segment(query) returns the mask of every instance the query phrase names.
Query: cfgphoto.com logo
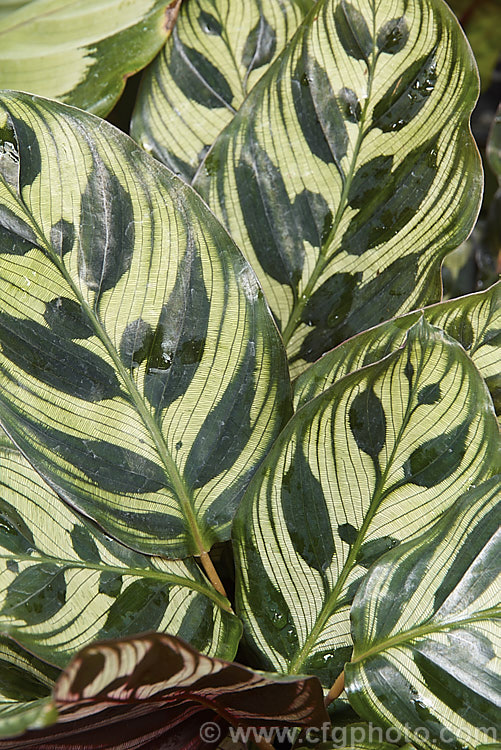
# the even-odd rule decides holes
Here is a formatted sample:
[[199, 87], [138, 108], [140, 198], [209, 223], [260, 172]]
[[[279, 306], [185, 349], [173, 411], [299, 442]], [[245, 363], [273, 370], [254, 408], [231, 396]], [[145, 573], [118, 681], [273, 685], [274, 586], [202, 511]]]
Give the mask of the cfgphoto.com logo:
[[[446, 744], [455, 744], [458, 740], [445, 728], [440, 728], [435, 736], [428, 727], [413, 727], [411, 732], [410, 725], [405, 725], [403, 730], [393, 727], [386, 729], [369, 724], [364, 726], [356, 726], [334, 727], [328, 722], [319, 727], [311, 727], [304, 730], [297, 728], [284, 727], [238, 728], [230, 727], [229, 736], [233, 742], [243, 743], [265, 741], [271, 744], [274, 741], [295, 743], [300, 737], [300, 744], [306, 744], [310, 747], [321, 743], [332, 742], [334, 747], [340, 748], [362, 742], [384, 742], [394, 744], [411, 741], [416, 736], [423, 740], [441, 745]], [[200, 729], [200, 738], [205, 742], [216, 743], [225, 736], [219, 724], [215, 722], [205, 722]], [[478, 729], [493, 742], [497, 742], [497, 731], [495, 727], [487, 727]]]

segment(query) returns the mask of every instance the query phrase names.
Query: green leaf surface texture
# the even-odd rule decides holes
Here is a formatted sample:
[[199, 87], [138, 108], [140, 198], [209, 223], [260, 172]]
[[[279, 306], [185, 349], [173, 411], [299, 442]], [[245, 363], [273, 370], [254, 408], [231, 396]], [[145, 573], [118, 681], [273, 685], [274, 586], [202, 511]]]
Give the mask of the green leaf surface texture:
[[43, 96], [55, 98], [102, 116], [109, 112], [123, 91], [126, 77], [146, 66], [164, 44], [169, 32], [166, 0], [33, 0], [1, 16], [0, 41], [0, 88], [27, 91]]
[[285, 341], [294, 377], [331, 348], [360, 331], [440, 298], [440, 262], [469, 235], [478, 214], [482, 189], [482, 170], [468, 120], [478, 94], [478, 76], [472, 54], [455, 17], [441, 0], [355, 0], [319, 0], [213, 145], [193, 182], [242, 249], [257, 272]]
[[308, 11], [314, 5], [314, 0], [248, 0], [238, 3], [228, 0], [191, 0], [183, 3], [172, 36], [144, 74], [132, 117], [131, 134], [141, 146], [188, 181], [192, 179], [201, 161], [223, 128], [230, 123], [250, 91], [280, 52]]
[[2, 100], [11, 128], [12, 147], [19, 161], [17, 176], [5, 169], [0, 178], [0, 387], [0, 420], [10, 437], [60, 496], [126, 544], [142, 552], [178, 558], [208, 551], [214, 542], [227, 540], [234, 512], [251, 477], [290, 413], [290, 386], [284, 349], [254, 274], [224, 230], [192, 190], [112, 126], [84, 112], [28, 95], [4, 93]]
[[[71, 511], [40, 477], [5, 435], [0, 441], [0, 630], [40, 658], [63, 668], [75, 653], [93, 641], [154, 630], [177, 633], [203, 652], [229, 659], [234, 658], [242, 628], [236, 617], [229, 612], [229, 603], [211, 587], [193, 560], [171, 561], [156, 556], [148, 557], [127, 548], [98, 530], [94, 524]], [[7, 672], [13, 680], [12, 668]]]
[[501, 614], [499, 561], [501, 537], [499, 528], [501, 484], [499, 476], [467, 492], [431, 530], [386, 554], [372, 569], [359, 589], [352, 608], [353, 660], [346, 667], [346, 689], [350, 702], [362, 716], [404, 731], [417, 747], [430, 748], [457, 746], [472, 748], [495, 741], [499, 734], [499, 703]]
[[428, 322], [443, 330], [462, 345], [486, 381], [492, 396], [497, 413], [501, 413], [501, 281], [486, 291], [475, 293], [459, 299], [437, 304], [416, 312], [391, 320], [351, 338], [326, 354], [297, 378], [294, 389], [294, 402], [297, 409], [345, 375], [383, 358], [402, 345], [409, 329], [423, 314]]
[[369, 567], [383, 554], [425, 530], [469, 488], [499, 472], [501, 456], [498, 424], [487, 388], [472, 362], [458, 343], [422, 319], [410, 329], [405, 345], [381, 361], [348, 375], [300, 409], [282, 433], [251, 484], [234, 522], [234, 541], [237, 563], [237, 612], [244, 621], [244, 634], [251, 649], [264, 667], [286, 673], [313, 673], [329, 688], [350, 659], [352, 647], [349, 616], [352, 600]]

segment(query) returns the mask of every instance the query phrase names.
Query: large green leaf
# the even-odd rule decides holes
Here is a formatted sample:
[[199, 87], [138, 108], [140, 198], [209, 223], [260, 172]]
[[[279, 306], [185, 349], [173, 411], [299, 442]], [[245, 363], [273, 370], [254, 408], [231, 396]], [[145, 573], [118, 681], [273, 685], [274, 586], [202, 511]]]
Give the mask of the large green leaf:
[[0, 738], [23, 733], [26, 729], [43, 727], [55, 720], [56, 715], [51, 698], [51, 689], [59, 674], [58, 669], [42, 662], [12, 641], [1, 637], [0, 642]]
[[0, 419], [11, 438], [62, 497], [102, 525], [106, 531], [139, 551], [175, 557], [204, 554], [216, 540], [228, 539], [232, 518], [245, 487], [290, 412], [290, 387], [284, 349], [253, 272], [219, 224], [191, 189], [109, 124], [78, 110], [28, 95], [4, 94], [3, 101], [14, 131], [10, 137], [19, 150], [19, 187], [8, 169], [0, 181], [0, 388]]
[[0, 88], [28, 91], [41, 95], [56, 98], [103, 116], [110, 111], [124, 88], [125, 78], [148, 64], [165, 42], [173, 21], [168, 0], [33, 0], [1, 16], [2, 26], [0, 30]]
[[255, 87], [205, 158], [194, 183], [226, 226], [257, 271], [273, 313], [280, 325], [295, 375], [329, 349], [354, 334], [396, 315], [440, 299], [440, 261], [469, 234], [478, 213], [482, 188], [482, 166], [467, 122], [478, 93], [478, 77], [471, 52], [456, 19], [441, 0], [319, 0], [286, 48]]
[[[426, 308], [422, 312], [430, 323], [444, 330], [463, 346], [486, 381], [492, 395], [497, 413], [501, 413], [501, 281], [488, 290]], [[416, 312], [392, 320], [354, 337], [327, 353], [297, 378], [294, 391], [294, 400], [296, 409], [313, 398], [346, 374], [383, 358], [403, 344], [409, 328], [419, 319], [421, 312]]]
[[66, 506], [37, 474], [10, 441], [3, 436], [0, 443], [0, 630], [45, 660], [63, 667], [78, 650], [97, 639], [120, 637], [152, 630], [177, 633], [205, 653], [231, 659], [235, 655], [241, 632], [240, 623], [230, 611], [229, 603], [207, 582], [194, 561], [167, 561], [158, 557], [146, 557], [112, 540]]
[[475, 747], [499, 737], [499, 696], [501, 652], [500, 560], [501, 546], [500, 521], [501, 480], [497, 477], [468, 493], [427, 533], [386, 554], [372, 569], [357, 593], [352, 609], [353, 659], [346, 667], [346, 689], [351, 703], [361, 715], [406, 732], [416, 746], [426, 748]]
[[315, 0], [248, 0], [236, 3], [232, 0], [191, 0], [183, 4], [171, 39], [145, 73], [136, 103], [131, 125], [131, 135], [147, 150], [187, 180], [191, 180], [205, 154], [221, 131], [233, 118], [250, 90], [282, 49]]
[[409, 331], [406, 345], [380, 362], [352, 373], [300, 409], [281, 434], [253, 481], [235, 518], [234, 535], [237, 563], [237, 605], [248, 641], [265, 667], [288, 673], [314, 673], [328, 686], [333, 684], [351, 653], [349, 609], [354, 595], [369, 566], [386, 551], [424, 530], [468, 487], [494, 474], [501, 464], [499, 430], [489, 393], [479, 373], [460, 345], [422, 320]]

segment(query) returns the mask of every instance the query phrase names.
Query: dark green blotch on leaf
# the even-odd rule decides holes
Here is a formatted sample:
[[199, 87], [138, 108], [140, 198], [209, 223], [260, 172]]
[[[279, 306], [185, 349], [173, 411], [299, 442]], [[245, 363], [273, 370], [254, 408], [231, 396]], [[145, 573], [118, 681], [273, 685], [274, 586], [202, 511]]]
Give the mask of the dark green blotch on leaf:
[[29, 549], [35, 549], [35, 544], [32, 532], [21, 515], [14, 506], [0, 498], [0, 544], [2, 548], [7, 549], [10, 553], [25, 555]]
[[11, 120], [19, 147], [20, 162], [19, 183], [21, 191], [32, 184], [41, 171], [41, 154], [37, 137], [33, 129], [23, 120], [10, 116]]
[[341, 538], [341, 540], [350, 545], [353, 545], [357, 540], [359, 531], [351, 524], [349, 523], [339, 524], [337, 529], [339, 537]]
[[440, 400], [441, 396], [440, 383], [438, 382], [423, 387], [418, 393], [417, 400], [420, 405], [424, 404], [428, 404], [430, 405], [436, 403]]
[[314, 475], [304, 454], [302, 448], [298, 446], [290, 467], [283, 478], [281, 492], [281, 501], [283, 514], [290, 537], [296, 551], [310, 567], [322, 574], [331, 564], [336, 551], [333, 536], [330, 519], [322, 486]]
[[358, 446], [361, 450], [376, 460], [384, 445], [386, 438], [386, 419], [382, 403], [370, 387], [355, 397], [350, 407], [349, 414], [349, 425]]
[[81, 338], [85, 339], [92, 335], [93, 331], [83, 310], [79, 303], [69, 298], [63, 297], [57, 297], [46, 303], [45, 307], [44, 318], [51, 329], [63, 338], [72, 339]]
[[221, 71], [217, 68], [203, 55], [195, 49], [184, 45], [180, 40], [175, 28], [172, 37], [171, 54], [169, 64], [170, 72], [177, 85], [186, 97], [210, 109], [215, 109], [231, 105], [233, 98], [233, 93], [227, 80]]
[[403, 49], [409, 37], [409, 29], [405, 17], [401, 16], [390, 20], [381, 27], [377, 35], [377, 45], [380, 52], [384, 52], [390, 54], [395, 54]]
[[81, 560], [91, 563], [101, 563], [101, 558], [97, 546], [94, 540], [87, 529], [83, 526], [75, 525], [72, 530], [71, 535], [72, 545], [75, 552]]
[[331, 651], [316, 653], [308, 658], [304, 663], [302, 670], [305, 674], [313, 674], [317, 676], [324, 687], [331, 687], [336, 679], [343, 670], [346, 663], [350, 661], [352, 653], [352, 646], [344, 646]]
[[207, 416], [194, 440], [186, 463], [185, 478], [188, 485], [196, 488], [204, 485], [219, 474], [231, 468], [248, 443], [252, 430], [250, 422], [251, 407], [255, 397], [255, 381], [254, 374], [256, 366], [255, 346], [250, 342], [236, 372], [219, 400]]
[[363, 567], [368, 568], [380, 557], [386, 552], [392, 549], [396, 546], [400, 544], [400, 541], [390, 536], [385, 536], [380, 538], [368, 541], [361, 545], [360, 549], [356, 557], [356, 562]]
[[334, 163], [334, 157], [319, 119], [316, 107], [316, 93], [310, 82], [310, 75], [307, 71], [307, 56], [305, 62], [299, 60], [291, 80], [292, 97], [297, 118], [304, 138], [311, 152], [326, 164]]
[[99, 592], [111, 597], [115, 598], [120, 594], [123, 583], [123, 579], [121, 575], [113, 571], [102, 571], [100, 575]]
[[166, 477], [161, 467], [144, 456], [122, 446], [104, 441], [81, 438], [51, 428], [34, 426], [32, 432], [41, 433], [36, 440], [45, 443], [46, 447], [77, 468], [99, 487], [105, 491], [120, 494], [155, 492], [166, 486]]
[[60, 219], [57, 223], [52, 226], [50, 232], [50, 242], [52, 247], [61, 258], [73, 248], [75, 236], [75, 229], [72, 223], [64, 219]]
[[469, 429], [469, 421], [465, 421], [452, 430], [427, 441], [413, 451], [404, 465], [404, 474], [406, 481], [425, 487], [433, 487], [452, 475], [459, 467], [466, 451], [466, 439]]
[[3, 605], [3, 614], [24, 620], [28, 625], [37, 625], [53, 617], [64, 605], [66, 601], [66, 585], [63, 570], [53, 563], [42, 563], [33, 565], [21, 571], [17, 577], [9, 585]]
[[140, 632], [158, 629], [163, 618], [169, 602], [169, 589], [164, 581], [145, 579], [139, 579], [134, 581], [117, 596], [108, 611], [107, 618], [97, 637], [101, 639], [122, 637]]
[[301, 321], [314, 329], [308, 333], [302, 344], [298, 357], [310, 362], [316, 361], [322, 354], [335, 346], [343, 340], [343, 325], [352, 305], [355, 291], [361, 279], [362, 273], [339, 273], [330, 277], [317, 289], [309, 299], [302, 313]]
[[281, 172], [273, 163], [269, 156], [251, 136], [244, 145], [240, 159], [235, 171], [236, 184], [240, 206], [250, 240], [260, 264], [265, 272], [274, 279], [296, 290], [301, 277], [304, 261], [304, 248], [302, 238], [302, 228], [290, 200]]
[[372, 51], [372, 37], [367, 24], [363, 16], [357, 8], [345, 0], [342, 0], [336, 7], [334, 14], [335, 25], [337, 34], [346, 54], [359, 60], [367, 60]]
[[348, 203], [354, 208], [362, 208], [374, 199], [381, 195], [382, 187], [386, 184], [391, 173], [393, 162], [393, 155], [380, 155], [363, 164], [355, 173], [351, 183], [348, 199]]
[[84, 284], [98, 296], [104, 292], [115, 287], [122, 276], [129, 270], [135, 246], [134, 212], [131, 197], [120, 182], [99, 157], [95, 156], [93, 167], [89, 174], [86, 187], [82, 195], [80, 215], [80, 239], [78, 257], [79, 276]]
[[153, 332], [151, 326], [140, 318], [127, 325], [122, 335], [119, 348], [121, 358], [126, 367], [131, 369], [140, 365], [147, 356], [150, 347], [153, 340]]
[[0, 313], [0, 334], [4, 356], [13, 362], [25, 372], [45, 384], [70, 395], [92, 402], [96, 402], [106, 398], [111, 398], [120, 394], [120, 386], [115, 372], [109, 364], [96, 354], [70, 340], [62, 338], [40, 324], [28, 319], [15, 318], [5, 313]]
[[249, 72], [263, 66], [271, 61], [276, 51], [276, 33], [262, 13], [256, 26], [250, 32], [245, 43], [242, 58], [242, 64]]
[[[146, 397], [152, 406], [159, 410], [167, 407], [186, 392], [198, 368], [204, 352], [210, 311], [210, 306], [204, 281], [201, 261], [196, 246], [189, 244], [185, 255], [180, 264], [174, 287], [167, 301], [162, 308], [157, 327], [152, 335], [150, 344], [148, 332], [144, 324], [136, 324], [136, 331], [142, 331], [145, 337], [141, 348], [148, 348], [144, 389]], [[130, 338], [126, 346], [130, 351], [131, 343]]]
[[211, 35], [215, 35], [219, 36], [222, 32], [222, 27], [219, 21], [211, 14], [205, 11], [201, 11], [198, 17], [198, 22], [203, 32]]
[[318, 247], [322, 246], [332, 225], [333, 216], [324, 197], [320, 194], [304, 189], [301, 193], [297, 194], [293, 206], [293, 211], [298, 218], [298, 222], [303, 228], [302, 237], [312, 245]]
[[385, 93], [376, 105], [373, 112], [373, 126], [380, 128], [384, 132], [399, 131], [415, 117], [425, 105], [435, 87], [437, 76], [435, 53], [434, 51], [427, 56], [421, 58], [413, 63], [390, 85]]
[[338, 92], [337, 98], [341, 108], [341, 111], [345, 119], [353, 123], [356, 123], [360, 121], [362, 111], [360, 103], [354, 91], [348, 88], [344, 87]]

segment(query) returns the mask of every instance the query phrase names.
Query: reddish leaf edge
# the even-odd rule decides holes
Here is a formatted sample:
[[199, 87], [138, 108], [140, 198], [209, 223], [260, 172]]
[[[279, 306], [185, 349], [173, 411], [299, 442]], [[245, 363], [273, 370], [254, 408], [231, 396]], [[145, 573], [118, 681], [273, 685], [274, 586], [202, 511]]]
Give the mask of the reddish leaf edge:
[[315, 676], [285, 676], [255, 671], [242, 665], [202, 654], [180, 638], [172, 635], [151, 632], [135, 636], [98, 642], [86, 647], [74, 657], [55, 683], [52, 697], [59, 714], [56, 723], [42, 729], [30, 730], [18, 737], [0, 741], [0, 750], [128, 750], [208, 750], [216, 747], [231, 728], [316, 727], [329, 723], [320, 682]]

